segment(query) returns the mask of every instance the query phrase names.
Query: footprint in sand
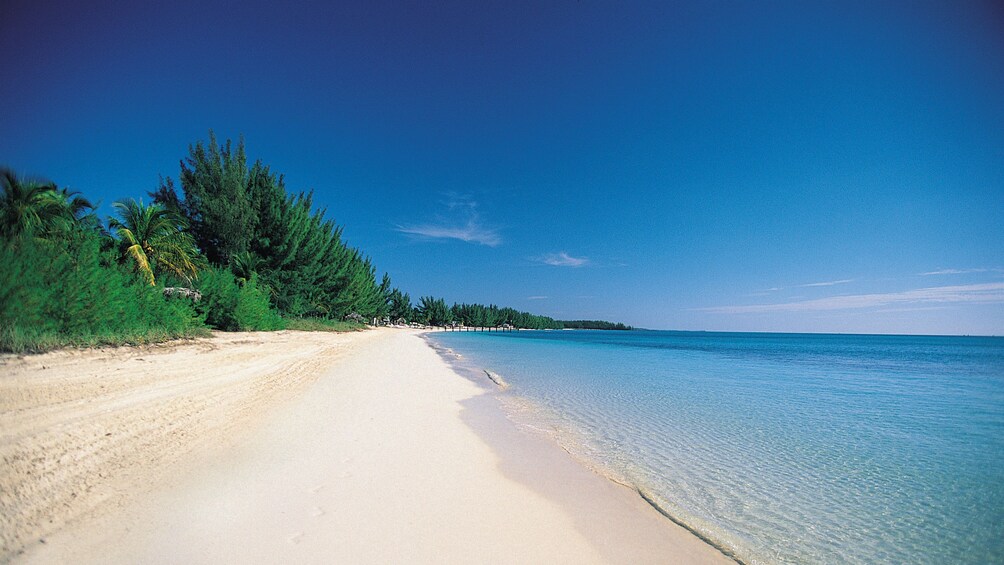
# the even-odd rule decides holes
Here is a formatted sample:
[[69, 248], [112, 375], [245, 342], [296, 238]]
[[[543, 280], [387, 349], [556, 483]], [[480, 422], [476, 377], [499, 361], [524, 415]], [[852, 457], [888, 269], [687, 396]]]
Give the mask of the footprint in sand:
[[315, 494], [322, 490], [324, 487], [324, 485], [318, 485], [310, 489], [308, 489], [308, 492]]
[[310, 515], [314, 517], [319, 517], [324, 515], [327, 513], [320, 507], [315, 507], [314, 511]]
[[300, 540], [303, 538], [304, 534], [303, 532], [298, 532], [288, 536], [287, 541], [293, 545], [299, 544]]

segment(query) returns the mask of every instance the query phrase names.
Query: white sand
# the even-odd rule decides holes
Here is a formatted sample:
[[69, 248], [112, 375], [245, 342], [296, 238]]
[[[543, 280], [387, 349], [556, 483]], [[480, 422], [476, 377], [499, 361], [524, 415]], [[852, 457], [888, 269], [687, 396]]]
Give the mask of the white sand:
[[[3, 364], [0, 392], [20, 391], [32, 378], [101, 380], [87, 369], [130, 371], [129, 386], [110, 378], [111, 396], [90, 388], [52, 403], [46, 394], [24, 393], [20, 402], [0, 403], [0, 449], [5, 461], [0, 482], [6, 557], [28, 563], [459, 563], [730, 562], [719, 553], [661, 516], [630, 490], [607, 481], [575, 463], [555, 445], [525, 433], [502, 416], [485, 390], [453, 372], [420, 337], [409, 331], [381, 330], [345, 335], [286, 332], [222, 336], [194, 345], [128, 353], [76, 353], [59, 353]], [[98, 443], [83, 450], [65, 447], [56, 459], [38, 446], [68, 444], [79, 429], [83, 438]], [[72, 485], [91, 485], [80, 497], [62, 493], [64, 481], [38, 477], [68, 477]], [[109, 437], [91, 429], [95, 421], [120, 424]], [[55, 370], [38, 365], [68, 360], [75, 354], [78, 360]], [[166, 433], [163, 409], [178, 423]], [[127, 437], [111, 447], [94, 438]]]

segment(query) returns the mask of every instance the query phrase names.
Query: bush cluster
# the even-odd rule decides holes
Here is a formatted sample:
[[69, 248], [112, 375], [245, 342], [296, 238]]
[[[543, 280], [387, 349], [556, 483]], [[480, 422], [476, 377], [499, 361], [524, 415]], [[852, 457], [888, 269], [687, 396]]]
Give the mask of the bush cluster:
[[166, 298], [162, 287], [148, 285], [127, 269], [118, 264], [112, 255], [101, 250], [102, 242], [96, 235], [81, 233], [71, 238], [49, 239], [22, 238], [0, 242], [0, 325], [0, 350], [16, 352], [39, 351], [61, 346], [116, 345], [146, 343], [181, 337], [204, 335], [206, 331], [201, 318], [187, 298]]
[[270, 331], [284, 328], [283, 319], [275, 309], [271, 307], [267, 292], [261, 288], [256, 275], [241, 284], [230, 270], [219, 267], [212, 267], [202, 272], [197, 285], [202, 296], [196, 308], [204, 317], [206, 324], [214, 328], [225, 331]]

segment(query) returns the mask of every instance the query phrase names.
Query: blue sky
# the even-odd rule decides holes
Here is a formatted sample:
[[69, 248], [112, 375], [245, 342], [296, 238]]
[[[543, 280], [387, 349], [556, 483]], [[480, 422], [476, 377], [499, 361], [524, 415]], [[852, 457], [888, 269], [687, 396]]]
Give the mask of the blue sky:
[[650, 328], [724, 330], [1004, 334], [1004, 10], [992, 2], [507, 2], [248, 4], [14, 2], [0, 6], [0, 58], [6, 85], [0, 92], [0, 163], [81, 191], [105, 205], [155, 189], [160, 175], [175, 177], [188, 144], [208, 136], [245, 137], [249, 153], [284, 173], [290, 189], [312, 189], [349, 239], [414, 297], [431, 293], [451, 301], [495, 302], [562, 318], [604, 318]]

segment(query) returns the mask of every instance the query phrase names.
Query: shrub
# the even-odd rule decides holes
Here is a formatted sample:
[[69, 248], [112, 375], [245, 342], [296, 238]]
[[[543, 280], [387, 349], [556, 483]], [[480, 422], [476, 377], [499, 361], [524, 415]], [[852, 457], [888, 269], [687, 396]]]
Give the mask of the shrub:
[[283, 320], [277, 311], [271, 307], [267, 293], [260, 288], [256, 275], [252, 275], [250, 279], [238, 290], [234, 315], [239, 329], [243, 331], [270, 331], [283, 329], [284, 325]]
[[103, 252], [99, 235], [86, 233], [76, 233], [65, 239], [39, 240], [27, 237], [0, 242], [0, 350], [17, 352], [45, 350], [68, 345], [130, 344], [151, 342], [204, 334], [204, 327], [188, 299], [165, 298], [162, 287], [150, 287]]
[[254, 275], [244, 284], [240, 285], [232, 272], [226, 268], [214, 267], [203, 272], [198, 285], [202, 296], [197, 308], [205, 317], [206, 323], [213, 328], [225, 331], [265, 331], [283, 329], [283, 320], [271, 306], [267, 294], [263, 291]]

